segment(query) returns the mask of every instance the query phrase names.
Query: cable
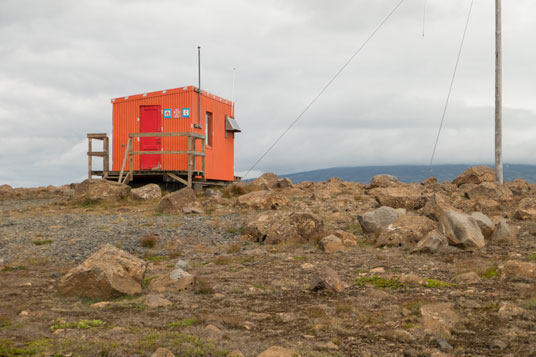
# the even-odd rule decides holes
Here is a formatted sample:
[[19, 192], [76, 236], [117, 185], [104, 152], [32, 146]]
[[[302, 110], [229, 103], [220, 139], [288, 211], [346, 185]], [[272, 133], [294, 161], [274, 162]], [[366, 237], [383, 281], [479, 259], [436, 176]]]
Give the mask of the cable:
[[247, 172], [243, 179], [246, 179], [250, 173], [259, 163], [278, 143], [288, 132], [301, 118], [310, 108], [321, 96], [351, 62], [362, 50], [375, 35], [383, 26], [402, 4], [406, 0], [401, 0], [394, 8], [380, 23], [371, 34], [359, 48], [354, 53], [347, 61], [335, 74], [327, 83], [321, 90], [318, 94], [305, 108], [294, 120], [290, 125], [275, 141], [261, 156], [252, 166]]
[[470, 8], [462, 38], [462, 39], [455, 66], [448, 93], [441, 120], [439, 128], [434, 147], [430, 161], [426, 174], [428, 178], [431, 172], [431, 168], [437, 147], [439, 139], [441, 133], [449, 103], [453, 87], [454, 82], [456, 75], [462, 52], [467, 31], [471, 16], [474, 0], [471, 0]]
[[427, 4], [427, 0], [424, 0], [424, 3], [423, 18], [422, 35], [424, 38], [425, 34], [425, 30], [426, 16]]

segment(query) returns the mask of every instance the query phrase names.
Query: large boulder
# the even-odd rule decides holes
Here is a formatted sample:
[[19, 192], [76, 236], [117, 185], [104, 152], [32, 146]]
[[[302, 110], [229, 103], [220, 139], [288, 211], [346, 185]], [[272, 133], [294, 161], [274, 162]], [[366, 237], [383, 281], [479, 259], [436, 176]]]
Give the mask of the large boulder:
[[358, 216], [358, 220], [361, 226], [364, 233], [380, 233], [392, 223], [400, 216], [406, 213], [406, 209], [395, 209], [391, 207], [383, 206], [373, 211], [367, 212]]
[[385, 174], [381, 174], [373, 177], [370, 182], [366, 187], [371, 189], [374, 188], [385, 188], [394, 185], [396, 186], [399, 182], [397, 177], [391, 175]]
[[521, 200], [515, 212], [515, 217], [522, 220], [536, 220], [536, 197], [527, 197]]
[[480, 228], [474, 218], [462, 212], [454, 210], [448, 210], [440, 217], [439, 222], [440, 231], [446, 236], [450, 244], [466, 250], [473, 251], [482, 248], [486, 245], [485, 240]]
[[258, 355], [256, 356], [259, 357], [291, 357], [296, 356], [296, 353], [292, 350], [277, 346], [272, 346]]
[[437, 228], [437, 224], [429, 218], [422, 216], [406, 215], [402, 215], [394, 222], [387, 227], [379, 236], [376, 241], [376, 246], [412, 247], [422, 239], [430, 232]]
[[478, 166], [476, 167], [472, 167], [466, 170], [452, 182], [459, 187], [461, 185], [470, 183], [475, 184], [480, 184], [484, 182], [495, 182], [496, 178], [495, 170], [487, 166]]
[[517, 226], [510, 225], [505, 219], [501, 219], [497, 224], [495, 229], [491, 237], [491, 242], [498, 245], [513, 244], [517, 242], [519, 230]]
[[468, 190], [465, 194], [470, 200], [476, 200], [483, 199], [481, 200], [490, 199], [502, 201], [506, 201], [511, 200], [513, 196], [512, 192], [509, 188], [504, 185], [501, 185], [495, 182], [484, 182]]
[[277, 186], [279, 181], [279, 177], [274, 173], [264, 173], [259, 177], [252, 182], [255, 185], [260, 186], [266, 189], [269, 188], [273, 188]]
[[290, 178], [281, 178], [283, 179], [279, 179], [277, 185], [278, 188], [292, 188], [295, 186]]
[[460, 321], [460, 317], [454, 309], [454, 305], [451, 303], [438, 303], [432, 304], [423, 305], [420, 310], [423, 320], [424, 331], [432, 334], [438, 337], [445, 337], [450, 336], [450, 332], [455, 328], [456, 324]]
[[524, 278], [533, 280], [536, 279], [536, 263], [530, 262], [525, 262], [513, 260], [509, 260], [501, 267], [502, 272], [506, 277], [515, 278]]
[[511, 182], [507, 182], [506, 181], [505, 186], [509, 188], [514, 195], [524, 195], [529, 194], [530, 190], [530, 188], [526, 181], [522, 179], [516, 179]]
[[480, 212], [473, 212], [471, 215], [478, 225], [485, 239], [487, 240], [491, 239], [492, 234], [495, 230], [495, 226], [489, 217], [484, 214]]
[[447, 203], [445, 196], [435, 194], [428, 200], [422, 212], [427, 216], [439, 222], [439, 231], [446, 236], [450, 244], [469, 251], [479, 249], [485, 246], [485, 240], [481, 230], [478, 224], [474, 218], [454, 208]]
[[306, 242], [317, 237], [324, 230], [324, 225], [322, 219], [314, 214], [303, 212], [295, 212], [291, 213], [287, 212], [272, 211], [263, 213], [257, 216], [256, 219], [246, 224], [244, 230], [244, 234], [254, 241], [273, 244], [282, 243], [289, 241], [295, 241]]
[[414, 185], [403, 185], [384, 188], [376, 188], [371, 190], [370, 193], [378, 202], [381, 206], [388, 206], [394, 208], [416, 209], [422, 206], [422, 199], [421, 199], [424, 189], [422, 185]]
[[437, 230], [433, 230], [427, 234], [424, 238], [420, 240], [414, 248], [413, 247], [412, 253], [435, 253], [445, 249], [448, 247], [448, 241], [446, 237], [442, 233]]
[[159, 203], [158, 208], [161, 212], [168, 213], [180, 213], [186, 207], [196, 202], [196, 196], [194, 190], [191, 188], [187, 187], [168, 194], [161, 199]]
[[433, 220], [439, 221], [439, 219], [444, 213], [446, 211], [455, 208], [449, 203], [449, 199], [447, 196], [440, 194], [433, 194], [432, 196], [428, 197], [427, 201], [423, 209], [423, 214], [430, 218], [435, 219]]
[[146, 262], [130, 254], [111, 245], [107, 244], [78, 266], [70, 270], [59, 282], [58, 289], [61, 294], [71, 296], [83, 296], [91, 298], [108, 298], [115, 297], [125, 294], [137, 294], [142, 292], [143, 288], [143, 277], [147, 266]]
[[186, 292], [192, 290], [194, 287], [194, 276], [180, 268], [176, 268], [168, 274], [154, 279], [150, 281], [149, 288], [151, 290], [159, 293], [166, 292]]
[[131, 190], [130, 186], [102, 179], [93, 179], [91, 180], [85, 180], [76, 187], [74, 198], [78, 201], [90, 201], [113, 202], [128, 197]]
[[146, 200], [144, 201], [160, 199], [162, 196], [162, 194], [160, 186], [156, 184], [150, 184], [134, 189], [132, 189], [130, 193], [132, 198], [138, 200]]
[[276, 210], [288, 205], [289, 201], [286, 197], [276, 192], [265, 190], [261, 191], [256, 191], [237, 197], [237, 205], [261, 210]]
[[343, 243], [341, 239], [338, 237], [334, 235], [329, 235], [329, 236], [322, 238], [319, 243], [321, 249], [325, 252], [331, 253], [336, 252], [343, 251], [345, 248]]
[[315, 291], [327, 289], [333, 292], [339, 293], [343, 291], [345, 285], [339, 277], [336, 271], [329, 267], [325, 266], [315, 273], [311, 286], [312, 290]]

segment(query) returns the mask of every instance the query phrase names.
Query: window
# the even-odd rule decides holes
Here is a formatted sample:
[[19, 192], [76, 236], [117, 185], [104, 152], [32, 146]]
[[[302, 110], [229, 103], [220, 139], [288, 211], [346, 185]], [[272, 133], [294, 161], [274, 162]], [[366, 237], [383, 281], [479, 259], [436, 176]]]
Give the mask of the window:
[[213, 146], [213, 139], [212, 135], [213, 131], [212, 122], [212, 113], [208, 112], [206, 112], [206, 121], [205, 130], [206, 142], [206, 146]]

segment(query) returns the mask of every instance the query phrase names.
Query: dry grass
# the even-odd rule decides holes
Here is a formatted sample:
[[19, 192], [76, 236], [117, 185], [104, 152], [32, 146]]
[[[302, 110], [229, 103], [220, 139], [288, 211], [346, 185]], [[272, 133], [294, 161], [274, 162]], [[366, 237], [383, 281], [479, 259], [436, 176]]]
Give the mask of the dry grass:
[[140, 243], [142, 247], [149, 248], [153, 248], [157, 245], [158, 239], [158, 238], [156, 235], [152, 234], [147, 234], [140, 238]]
[[241, 250], [241, 244], [236, 242], [228, 244], [226, 252], [228, 254], [235, 254], [240, 252]]

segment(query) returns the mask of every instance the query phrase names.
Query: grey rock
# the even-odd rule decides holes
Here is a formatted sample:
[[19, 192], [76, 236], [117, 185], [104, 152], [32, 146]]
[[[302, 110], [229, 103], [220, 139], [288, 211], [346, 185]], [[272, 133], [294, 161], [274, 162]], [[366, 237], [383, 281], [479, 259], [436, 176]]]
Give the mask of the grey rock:
[[516, 243], [518, 235], [519, 229], [515, 226], [510, 225], [505, 219], [502, 219], [496, 226], [495, 230], [491, 237], [492, 243], [501, 245], [510, 244]]
[[440, 231], [446, 236], [449, 241], [449, 243], [453, 245], [469, 251], [473, 251], [482, 248], [486, 245], [484, 237], [479, 227], [474, 218], [464, 213], [454, 210], [447, 210], [439, 219], [440, 227]]
[[364, 233], [381, 233], [385, 229], [391, 224], [397, 220], [401, 215], [406, 214], [406, 209], [396, 209], [389, 207], [384, 206], [372, 211], [368, 212], [358, 216], [358, 220], [361, 226]]
[[426, 235], [422, 240], [420, 240], [412, 251], [412, 253], [433, 253], [438, 252], [447, 248], [448, 246], [448, 241], [446, 237], [441, 233], [437, 230], [433, 230]]
[[490, 239], [492, 235], [495, 230], [495, 226], [489, 217], [482, 213], [478, 212], [474, 212], [470, 215], [476, 222], [480, 228], [481, 231], [485, 239], [488, 240]]

